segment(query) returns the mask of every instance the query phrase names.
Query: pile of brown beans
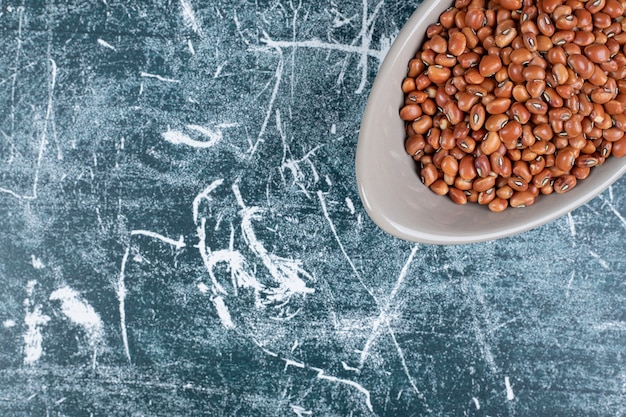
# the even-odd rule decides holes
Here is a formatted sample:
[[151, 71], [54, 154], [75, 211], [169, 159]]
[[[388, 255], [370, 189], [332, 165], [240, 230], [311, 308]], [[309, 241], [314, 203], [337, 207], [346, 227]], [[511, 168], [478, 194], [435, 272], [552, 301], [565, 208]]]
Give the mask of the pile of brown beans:
[[406, 122], [405, 150], [419, 163], [421, 181], [438, 195], [447, 195], [457, 204], [476, 202], [497, 213], [511, 207], [528, 207], [542, 194], [565, 193], [590, 174], [591, 168], [603, 164], [608, 157], [626, 155], [626, 0], [456, 0], [454, 6], [442, 13], [439, 22], [428, 27], [423, 45], [408, 65], [408, 73], [401, 86], [406, 99], [399, 116]]

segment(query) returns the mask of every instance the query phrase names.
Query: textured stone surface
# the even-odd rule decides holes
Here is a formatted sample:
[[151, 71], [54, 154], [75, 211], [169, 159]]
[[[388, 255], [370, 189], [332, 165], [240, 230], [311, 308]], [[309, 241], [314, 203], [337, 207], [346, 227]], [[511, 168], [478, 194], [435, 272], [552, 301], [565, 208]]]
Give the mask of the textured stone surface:
[[0, 284], [0, 414], [4, 416], [227, 416], [296, 415], [300, 416], [439, 415], [444, 416], [623, 415], [626, 410], [625, 179], [588, 204], [551, 224], [515, 237], [473, 245], [439, 247], [401, 242], [379, 231], [365, 215], [356, 190], [353, 161], [362, 112], [381, 58], [418, 2], [276, 1], [84, 1], [65, 2], [0, 2]]

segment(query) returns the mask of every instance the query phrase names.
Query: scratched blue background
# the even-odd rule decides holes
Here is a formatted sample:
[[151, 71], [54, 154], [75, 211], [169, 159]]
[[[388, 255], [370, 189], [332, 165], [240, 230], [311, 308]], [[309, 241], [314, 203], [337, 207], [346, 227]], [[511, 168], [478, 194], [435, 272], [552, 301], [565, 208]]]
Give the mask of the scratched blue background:
[[0, 416], [374, 416], [620, 416], [626, 414], [626, 211], [624, 178], [591, 203], [541, 228], [508, 239], [465, 246], [414, 245], [385, 235], [367, 218], [357, 195], [353, 163], [361, 115], [378, 67], [394, 37], [416, 7], [418, 1], [235, 1], [159, 0], [151, 2], [103, 0], [59, 2], [0, 0], [0, 363]]

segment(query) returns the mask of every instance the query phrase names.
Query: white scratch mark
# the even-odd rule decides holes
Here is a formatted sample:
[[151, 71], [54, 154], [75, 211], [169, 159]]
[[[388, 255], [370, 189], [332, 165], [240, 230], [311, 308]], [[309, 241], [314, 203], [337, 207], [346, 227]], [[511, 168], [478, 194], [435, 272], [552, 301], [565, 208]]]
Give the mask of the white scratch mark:
[[573, 270], [572, 272], [566, 288], [566, 298], [569, 298], [571, 286], [574, 280], [575, 276], [575, 271]]
[[626, 220], [615, 207], [612, 202], [612, 198], [608, 200], [602, 195], [600, 195], [600, 199], [604, 201], [605, 203], [617, 218], [620, 220], [622, 227], [626, 229]]
[[330, 129], [331, 134], [334, 134], [332, 135], [336, 134], [336, 125], [334, 122], [331, 127], [331, 131]]
[[481, 408], [479, 401], [476, 397], [472, 397], [472, 401], [473, 401], [476, 408], [476, 410], [480, 410], [480, 406]]
[[3, 327], [6, 328], [11, 328], [16, 326], [16, 322], [15, 321], [11, 319], [8, 319], [3, 322]]
[[91, 347], [94, 348], [104, 340], [104, 336], [103, 325], [100, 317], [93, 308], [86, 300], [82, 299], [76, 291], [67, 285], [52, 292], [49, 298], [52, 302], [57, 300], [61, 302], [61, 311], [70, 321], [82, 327], [86, 333]]
[[43, 347], [42, 345], [43, 339], [41, 327], [45, 325], [50, 321], [50, 317], [41, 313], [41, 305], [34, 305], [30, 298], [33, 294], [37, 282], [32, 280], [27, 283], [27, 293], [29, 298], [24, 299], [24, 304], [26, 308], [25, 320], [24, 321], [27, 328], [23, 336], [24, 346], [24, 364], [31, 365], [38, 361], [43, 354]]
[[199, 210], [199, 206], [202, 201], [205, 200], [210, 203], [211, 199], [208, 195], [222, 184], [224, 180], [223, 179], [219, 179], [214, 181], [200, 193], [195, 197], [192, 204], [193, 216], [194, 223], [198, 223]]
[[299, 345], [299, 341], [296, 339], [293, 344], [290, 350], [292, 353], [296, 350]]
[[406, 362], [404, 353], [396, 339], [395, 334], [390, 326], [388, 318], [386, 318], [386, 326], [390, 335], [395, 346], [403, 368], [403, 370], [408, 379], [411, 386], [418, 397], [423, 403], [427, 412], [432, 414], [432, 410], [428, 405], [425, 397], [423, 393], [418, 389], [414, 380], [410, 373]]
[[242, 218], [241, 227], [242, 235], [245, 242], [253, 253], [259, 258], [274, 280], [278, 285], [278, 287], [265, 289], [269, 299], [276, 302], [288, 302], [292, 295], [299, 294], [309, 294], [315, 291], [313, 288], [307, 287], [306, 283], [299, 275], [312, 280], [312, 276], [301, 267], [301, 261], [281, 257], [268, 252], [262, 242], [257, 239], [252, 223], [252, 221], [260, 218], [260, 214], [264, 211], [258, 207], [247, 207], [244, 202], [237, 183], [232, 186], [233, 192], [241, 209], [240, 214]]
[[313, 415], [313, 412], [302, 407], [297, 405], [290, 404], [290, 406], [293, 412], [299, 417], [309, 416]]
[[195, 55], [195, 50], [192, 41], [189, 39], [187, 43], [188, 48], [191, 54], [194, 55]]
[[39, 258], [35, 257], [35, 255], [31, 255], [31, 263], [34, 269], [43, 269], [45, 266]]
[[106, 48], [110, 49], [114, 51], [116, 51], [116, 48], [109, 43], [104, 40], [100, 38], [97, 39], [98, 44]]
[[260, 142], [263, 141], [263, 137], [269, 121], [272, 111], [274, 103], [276, 99], [279, 87], [282, 79], [282, 75], [284, 63], [284, 59], [282, 51], [279, 47], [273, 47], [279, 55], [279, 59], [277, 67], [275, 73], [275, 79], [276, 79], [271, 95], [268, 105], [268, 109], [266, 114], [256, 141], [249, 153], [249, 158], [252, 158], [257, 149]]
[[349, 197], [346, 197], [345, 202], [346, 200], [346, 204], [351, 214], [354, 215], [355, 213], [355, 209], [354, 205], [352, 201]]
[[160, 76], [162, 75], [153, 74], [145, 72], [140, 72], [140, 76], [143, 77], [148, 78], [152, 78], [156, 79], [160, 81], [172, 83], [180, 83], [180, 80], [178, 80], [166, 77]]
[[196, 148], [205, 149], [213, 147], [220, 142], [223, 138], [222, 130], [226, 128], [236, 127], [240, 125], [236, 123], [223, 123], [216, 126], [217, 130], [213, 130], [199, 125], [191, 124], [187, 125], [186, 128], [192, 131], [199, 133], [209, 139], [205, 141], [195, 140], [188, 135], [180, 131], [174, 130], [169, 130], [161, 134], [164, 139], [169, 142], [176, 145], [184, 145]]
[[319, 368], [311, 367], [311, 369], [318, 372], [317, 377], [318, 379], [327, 380], [329, 381], [347, 385], [355, 388], [365, 396], [365, 402], [367, 407], [370, 412], [373, 412], [373, 407], [371, 401], [371, 396], [370, 391], [366, 389], [360, 384], [354, 381], [335, 377], [334, 376], [326, 375], [324, 370]]
[[516, 398], [515, 397], [513, 390], [511, 386], [509, 377], [507, 376], [505, 376], [505, 383], [506, 393], [506, 397], [508, 401], [512, 401]]
[[337, 242], [342, 253], [346, 259], [352, 270], [355, 275], [363, 287], [374, 300], [378, 303], [377, 299], [372, 291], [365, 283], [362, 278], [360, 274], [357, 270], [352, 260], [346, 251], [339, 237], [336, 229], [333, 222], [329, 215], [324, 197], [322, 191], [318, 190], [317, 194], [319, 199], [323, 214], [327, 221], [334, 237]]
[[593, 327], [597, 330], [602, 331], [612, 330], [625, 331], [626, 329], [626, 322], [624, 321], [614, 321], [612, 322], [606, 322], [598, 324]]
[[361, 370], [364, 365], [370, 350], [373, 344], [380, 332], [380, 326], [387, 321], [390, 307], [401, 287], [408, 272], [409, 267], [413, 260], [418, 248], [417, 245], [412, 248], [409, 256], [403, 267], [389, 296], [385, 305], [381, 310], [379, 315], [373, 325], [370, 335], [366, 341], [364, 347], [361, 352], [359, 363], [359, 367]]
[[211, 299], [216, 309], [219, 318], [223, 326], [228, 329], [233, 329], [235, 327], [228, 309], [225, 304], [224, 299], [220, 296], [216, 296]]
[[333, 184], [329, 176], [327, 174], [325, 177], [325, 182], [326, 182], [328, 186], [332, 187], [333, 185]]
[[191, 3], [187, 0], [180, 0], [181, 8], [181, 13], [183, 17], [184, 21], [197, 35], [202, 36], [202, 30], [195, 16]]
[[[48, 142], [47, 138], [48, 134], [48, 127], [50, 122], [54, 122], [53, 111], [53, 100], [56, 83], [57, 69], [56, 63], [53, 59], [49, 59], [51, 67], [51, 78], [49, 88], [47, 105], [44, 125], [42, 130], [38, 153], [36, 166], [32, 186], [32, 191], [30, 195], [22, 195], [12, 190], [0, 187], [0, 193], [5, 193], [19, 199], [28, 200], [36, 200], [38, 195], [37, 193], [39, 177], [39, 173], [45, 151], [46, 145]], [[20, 32], [22, 20], [20, 14]], [[18, 40], [19, 45], [21, 45], [21, 40]]]
[[[576, 237], [576, 227], [575, 222], [571, 213], [568, 213], [567, 216], [567, 221], [570, 229], [570, 233], [573, 239], [574, 238]], [[575, 243], [575, 240], [573, 240], [571, 241]]]
[[209, 290], [210, 288], [205, 284], [201, 282], [202, 283], [198, 283], [197, 286], [198, 289], [202, 294], [206, 294]]
[[174, 246], [178, 250], [182, 249], [187, 246], [184, 241], [184, 237], [181, 235], [177, 241], [154, 232], [149, 231], [145, 230], [132, 230], [130, 233], [131, 236], [141, 235], [157, 239], [167, 244]]
[[304, 369], [305, 368], [305, 364], [301, 362], [300, 362], [285, 358], [283, 358], [281, 359], [285, 362], [285, 366], [284, 371], [286, 371], [289, 366], [293, 366], [295, 367]]
[[345, 361], [341, 361], [342, 366], [344, 370], [356, 372], [358, 374], [360, 374], [361, 370], [358, 368], [349, 366]]
[[349, 53], [362, 54], [373, 57], [381, 61], [384, 59], [385, 52], [383, 51], [368, 49], [361, 46], [355, 46], [336, 43], [330, 43], [324, 42], [318, 39], [305, 40], [301, 41], [277, 41], [270, 39], [265, 33], [265, 37], [260, 40], [269, 47], [276, 48], [308, 48], [337, 51]]
[[610, 270], [610, 267], [608, 263], [598, 254], [590, 250], [589, 249], [589, 253], [592, 257], [596, 258], [602, 267], [608, 270]]
[[131, 363], [131, 357], [129, 347], [126, 323], [125, 308], [125, 298], [127, 293], [125, 283], [125, 270], [130, 250], [131, 248], [127, 247], [123, 256], [117, 285], [116, 294], [118, 299], [119, 305], [120, 327], [124, 349], [128, 362]]

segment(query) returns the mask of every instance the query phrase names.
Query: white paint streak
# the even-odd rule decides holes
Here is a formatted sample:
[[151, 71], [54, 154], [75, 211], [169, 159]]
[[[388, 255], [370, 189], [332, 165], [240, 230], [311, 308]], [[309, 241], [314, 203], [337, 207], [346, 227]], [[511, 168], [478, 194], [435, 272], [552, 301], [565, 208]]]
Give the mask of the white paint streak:
[[43, 269], [45, 266], [39, 258], [35, 257], [35, 255], [31, 255], [31, 263], [33, 267], [34, 268], [40, 270], [38, 269]]
[[351, 214], [355, 214], [355, 207], [352, 201], [349, 197], [346, 197], [345, 202], [346, 200], [346, 204]]
[[16, 326], [16, 322], [15, 321], [11, 319], [8, 319], [3, 322], [3, 327], [6, 328], [11, 328]]
[[598, 324], [593, 327], [597, 330], [602, 331], [612, 330], [621, 331], [625, 331], [626, 329], [626, 322], [624, 321], [615, 321], [611, 322], [606, 322]]
[[286, 371], [289, 366], [291, 366], [304, 369], [305, 368], [305, 364], [301, 362], [300, 362], [285, 358], [283, 358], [281, 359], [285, 362], [285, 366], [284, 371]]
[[125, 298], [127, 293], [125, 283], [125, 270], [130, 250], [131, 248], [127, 247], [123, 256], [121, 264], [120, 272], [117, 284], [116, 294], [118, 299], [119, 305], [120, 327], [124, 349], [128, 362], [131, 363], [131, 357], [129, 347], [126, 323], [125, 308]]
[[337, 43], [329, 43], [316, 39], [296, 41], [275, 41], [271, 39], [265, 33], [265, 37], [260, 40], [268, 46], [274, 48], [310, 48], [322, 50], [329, 50], [349, 53], [362, 54], [373, 57], [380, 60], [384, 59], [384, 52], [377, 50], [365, 48], [361, 46], [356, 46]]
[[284, 59], [282, 51], [279, 47], [273, 47], [279, 55], [279, 59], [277, 67], [275, 73], [275, 79], [276, 79], [271, 95], [268, 105], [268, 109], [255, 143], [251, 149], [249, 153], [250, 160], [258, 148], [259, 143], [263, 141], [263, 137], [269, 121], [272, 111], [274, 103], [276, 99], [279, 87], [282, 79], [284, 63]]
[[174, 246], [178, 250], [179, 250], [187, 246], [184, 241], [184, 237], [181, 235], [178, 241], [166, 237], [157, 233], [145, 230], [134, 230], [129, 233], [133, 236], [140, 235], [149, 237], [154, 238], [161, 241], [165, 243]]
[[[51, 70], [50, 82], [48, 94], [48, 99], [45, 117], [45, 121], [42, 130], [38, 153], [36, 166], [33, 178], [32, 191], [30, 195], [22, 195], [12, 190], [0, 187], [0, 193], [5, 193], [19, 199], [28, 200], [33, 200], [37, 199], [38, 193], [37, 195], [39, 177], [39, 173], [48, 140], [48, 129], [49, 123], [54, 122], [53, 111], [54, 100], [53, 102], [55, 86], [56, 88], [57, 67], [56, 63], [53, 59], [49, 59]], [[20, 15], [20, 32], [22, 20]], [[17, 53], [19, 56], [20, 51], [19, 47]]]
[[334, 237], [337, 242], [342, 253], [346, 259], [352, 270], [362, 286], [372, 298], [378, 306], [378, 301], [376, 297], [372, 291], [365, 283], [362, 278], [360, 274], [357, 270], [352, 260], [346, 251], [340, 239], [336, 229], [328, 212], [325, 200], [322, 191], [318, 190], [317, 194], [319, 199], [323, 214], [327, 221]]
[[360, 374], [361, 370], [358, 368], [349, 366], [345, 361], [341, 361], [342, 366], [344, 370], [356, 372], [358, 374]]
[[417, 244], [412, 249], [408, 258], [403, 267], [389, 296], [385, 305], [381, 310], [379, 315], [374, 322], [370, 335], [366, 341], [364, 347], [361, 352], [359, 363], [359, 369], [361, 369], [364, 365], [370, 350], [379, 334], [381, 324], [387, 321], [390, 307], [402, 285], [408, 272], [408, 269], [413, 260], [418, 248]]
[[241, 208], [240, 213], [242, 219], [241, 226], [242, 236], [251, 251], [259, 258], [274, 280], [277, 285], [276, 287], [268, 287], [264, 291], [271, 302], [288, 302], [291, 297], [296, 294], [309, 294], [315, 291], [313, 288], [307, 287], [306, 283], [300, 276], [310, 279], [313, 279], [302, 267], [302, 261], [281, 257], [268, 252], [264, 245], [256, 236], [252, 223], [253, 220], [258, 220], [263, 210], [258, 207], [247, 207], [244, 202], [237, 184], [235, 183], [232, 188], [238, 203]]
[[[567, 216], [567, 220], [572, 238], [575, 238], [576, 236], [576, 227], [575, 222], [571, 213], [568, 213]], [[575, 245], [575, 240], [573, 240], [572, 241]]]
[[472, 397], [472, 401], [473, 401], [476, 408], [476, 410], [480, 410], [481, 407], [479, 401], [476, 397]]
[[[25, 320], [24, 321], [27, 328], [23, 336], [24, 346], [24, 364], [31, 365], [38, 361], [43, 354], [43, 348], [42, 344], [43, 340], [41, 329], [44, 326], [50, 321], [50, 317], [41, 313], [41, 305], [34, 305], [30, 298], [27, 298], [23, 301], [26, 308]], [[27, 283], [27, 291], [28, 297], [32, 297], [37, 282], [32, 280]]]
[[219, 179], [214, 181], [200, 193], [194, 198], [192, 205], [193, 220], [197, 225], [199, 214], [199, 205], [203, 200], [209, 202], [211, 201], [210, 194], [213, 191], [223, 183], [224, 179]]
[[323, 369], [312, 367], [310, 368], [318, 372], [317, 377], [319, 379], [326, 380], [338, 383], [347, 385], [355, 388], [365, 396], [365, 402], [367, 407], [370, 412], [373, 412], [373, 407], [371, 401], [371, 396], [370, 391], [366, 389], [360, 384], [354, 381], [349, 380], [335, 377], [334, 376], [326, 375]]
[[206, 294], [209, 290], [210, 289], [206, 284], [202, 283], [198, 283], [197, 286], [198, 290], [203, 294]]
[[602, 267], [608, 270], [610, 270], [610, 267], [608, 263], [598, 254], [590, 250], [589, 249], [589, 253], [592, 257], [596, 258]]
[[313, 415], [313, 412], [302, 407], [297, 405], [290, 404], [290, 406], [293, 412], [299, 417], [309, 416]]
[[148, 78], [152, 78], [156, 79], [160, 81], [172, 83], [180, 83], [180, 80], [172, 79], [173, 78], [164, 77], [160, 75], [143, 72], [140, 72], [140, 76], [143, 77]]
[[106, 48], [110, 49], [114, 51], [116, 51], [116, 48], [109, 43], [104, 40], [99, 38], [98, 40], [97, 38], [97, 43], [102, 46]]
[[516, 398], [515, 397], [513, 390], [511, 386], [509, 377], [507, 376], [505, 376], [504, 383], [505, 381], [506, 397], [508, 401], [512, 401]]
[[225, 304], [224, 299], [220, 296], [216, 296], [211, 299], [216, 309], [219, 318], [223, 326], [228, 329], [233, 329], [235, 327], [228, 309]]
[[432, 414], [432, 410], [428, 405], [425, 397], [423, 393], [418, 389], [414, 380], [409, 371], [408, 366], [406, 362], [404, 353], [400, 346], [390, 325], [388, 320], [386, 320], [386, 325], [389, 333], [395, 346], [403, 368], [403, 370], [408, 379], [411, 386], [418, 397], [423, 403], [427, 412]]
[[[215, 146], [221, 138], [221, 132], [218, 137], [217, 133], [207, 141], [200, 141], [193, 139], [188, 135], [182, 132], [174, 130], [169, 130], [162, 133], [163, 139], [175, 145], [185, 145], [190, 147], [197, 148], [205, 149]], [[197, 129], [200, 128], [208, 133], [209, 131], [205, 129], [195, 125], [190, 125]], [[213, 135], [215, 132], [209, 132]]]
[[104, 342], [104, 334], [103, 325], [100, 317], [89, 303], [81, 298], [77, 292], [68, 286], [66, 286], [52, 292], [49, 298], [52, 301], [61, 301], [61, 312], [74, 323], [82, 327], [86, 334], [90, 347], [94, 350], [92, 363], [92, 367], [96, 368], [96, 354], [97, 346]]
[[604, 202], [609, 208], [612, 212], [619, 220], [622, 226], [622, 227], [626, 229], [626, 220], [616, 208], [613, 204], [612, 202], [612, 198], [608, 200], [602, 195], [600, 195], [600, 199], [604, 201]]
[[183, 17], [184, 21], [197, 35], [202, 36], [202, 30], [195, 16], [191, 3], [187, 0], [180, 0], [181, 8], [181, 13]]

